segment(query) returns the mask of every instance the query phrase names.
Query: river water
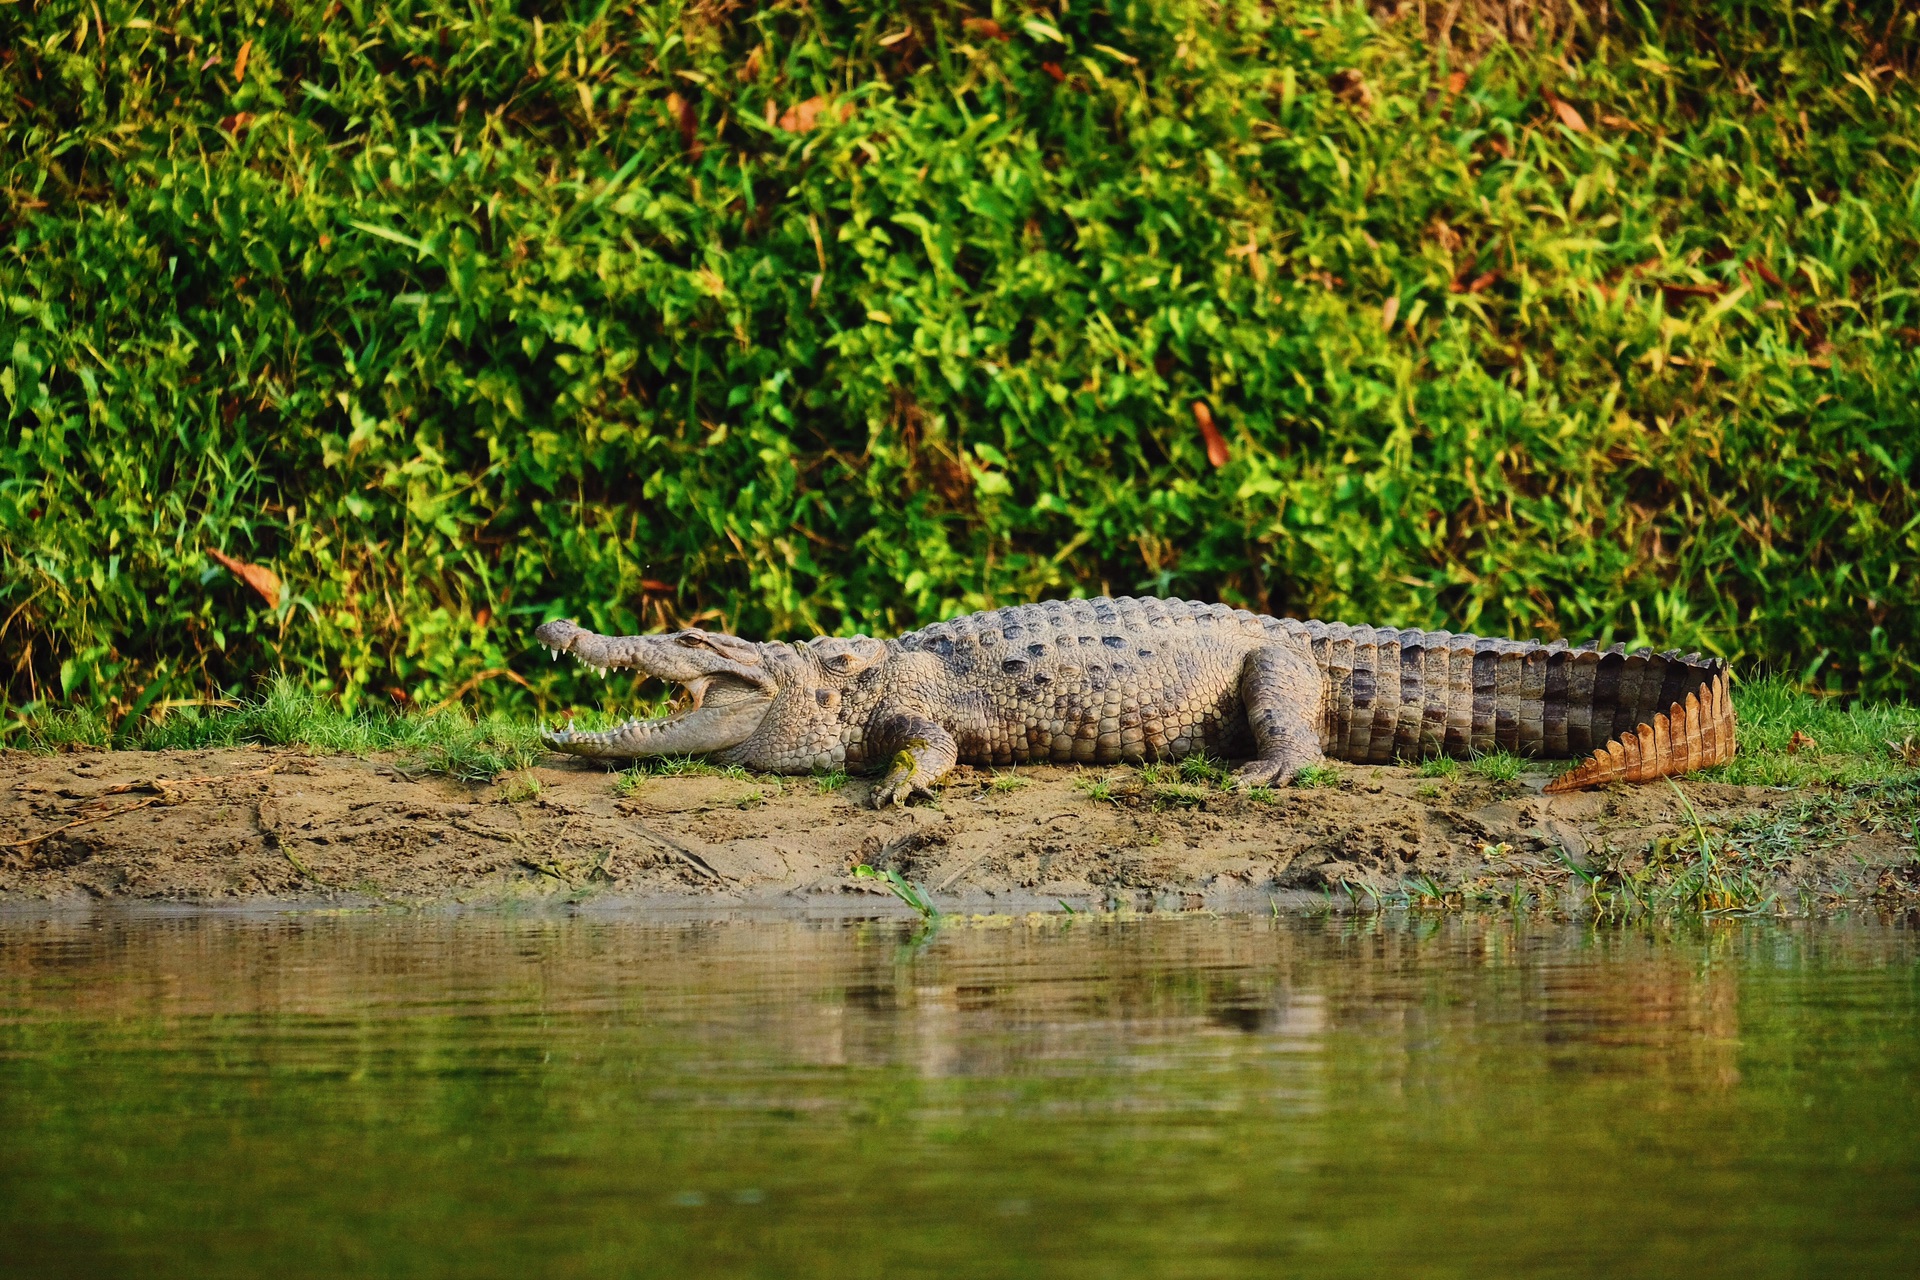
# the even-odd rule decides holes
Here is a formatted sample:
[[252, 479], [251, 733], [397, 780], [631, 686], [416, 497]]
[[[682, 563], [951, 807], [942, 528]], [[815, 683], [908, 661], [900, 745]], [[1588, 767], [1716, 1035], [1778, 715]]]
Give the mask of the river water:
[[1854, 921], [1595, 927], [1507, 917], [1068, 918], [950, 922], [928, 935], [893, 921], [203, 914], [0, 920], [0, 1272], [11, 1275], [874, 1276], [1616, 1275], [1755, 1276], [1920, 1273], [1920, 947], [1913, 927]]

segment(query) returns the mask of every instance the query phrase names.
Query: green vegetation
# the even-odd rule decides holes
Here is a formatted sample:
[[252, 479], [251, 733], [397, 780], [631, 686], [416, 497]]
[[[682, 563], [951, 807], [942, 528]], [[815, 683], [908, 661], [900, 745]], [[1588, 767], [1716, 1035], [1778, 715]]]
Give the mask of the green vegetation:
[[1073, 788], [1096, 802], [1108, 802], [1114, 800], [1114, 793], [1112, 779], [1106, 775], [1098, 776], [1082, 773], [1076, 775], [1072, 781]]
[[1524, 764], [1520, 757], [1503, 750], [1475, 756], [1469, 764], [1474, 773], [1489, 780], [1507, 782], [1517, 778]]
[[1019, 7], [679, 3], [541, 6], [357, 0], [46, 0], [4, 6], [0, 66], [0, 672], [16, 738], [35, 707], [125, 714], [185, 698], [230, 699], [279, 671], [361, 708], [394, 695], [528, 710], [629, 695], [528, 655], [530, 626], [556, 614], [611, 631], [709, 620], [755, 636], [895, 628], [982, 606], [1087, 590], [1171, 592], [1353, 620], [1671, 644], [1767, 663], [1800, 681], [1887, 697], [1920, 689], [1920, 502], [1915, 501], [1920, 173], [1912, 11], [1758, 3], [1398, 6], [1133, 0]]
[[1174, 766], [1181, 781], [1190, 784], [1215, 787], [1227, 787], [1232, 785], [1234, 780], [1232, 769], [1222, 762], [1203, 754], [1184, 757]]
[[498, 796], [504, 802], [512, 804], [523, 803], [537, 799], [541, 793], [541, 785], [539, 779], [530, 772], [517, 772], [506, 775], [498, 780]]
[[1912, 778], [1920, 765], [1920, 710], [1912, 705], [1868, 704], [1805, 696], [1783, 678], [1775, 677], [1744, 685], [1734, 691], [1740, 750], [1735, 759], [1705, 775], [1733, 784], [1781, 786], [1861, 786]]
[[1685, 795], [1668, 779], [1691, 828], [1687, 837], [1659, 839], [1638, 867], [1630, 870], [1623, 859], [1615, 857], [1592, 869], [1569, 858], [1563, 860], [1568, 869], [1585, 887], [1589, 906], [1606, 916], [1650, 912], [1748, 912], [1765, 910], [1773, 901], [1762, 874], [1762, 859], [1741, 858], [1726, 835], [1710, 835]]
[[336, 698], [279, 678], [269, 684], [261, 698], [213, 708], [187, 707], [170, 709], [156, 719], [128, 719], [115, 728], [106, 716], [90, 709], [46, 712], [21, 720], [15, 744], [39, 751], [120, 746], [144, 750], [230, 748], [255, 744], [301, 748], [321, 753], [399, 752], [406, 770], [447, 774], [464, 780], [484, 781], [504, 772], [528, 768], [543, 755], [539, 725], [498, 713], [477, 719], [458, 707], [422, 713], [370, 710], [344, 711]]
[[1311, 765], [1301, 768], [1295, 775], [1292, 785], [1301, 788], [1338, 787], [1342, 776], [1336, 767], [1317, 765]]
[[1452, 778], [1459, 772], [1460, 764], [1456, 759], [1446, 756], [1434, 756], [1422, 760], [1417, 768], [1418, 775], [1424, 778]]
[[876, 880], [895, 897], [918, 912], [924, 921], [935, 921], [942, 915], [924, 889], [906, 879], [893, 869], [877, 870], [868, 864], [860, 864], [854, 868], [853, 874], [856, 878]]

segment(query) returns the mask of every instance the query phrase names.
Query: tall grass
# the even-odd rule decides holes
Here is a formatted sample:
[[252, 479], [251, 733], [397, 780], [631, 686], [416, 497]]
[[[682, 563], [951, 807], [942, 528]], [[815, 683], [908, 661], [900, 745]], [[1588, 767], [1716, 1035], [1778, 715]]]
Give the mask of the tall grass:
[[205, 710], [184, 708], [116, 730], [94, 710], [58, 711], [17, 722], [10, 737], [29, 750], [47, 751], [120, 745], [137, 750], [186, 750], [260, 745], [302, 748], [325, 754], [401, 753], [408, 768], [479, 782], [533, 764], [545, 753], [537, 724], [499, 714], [476, 718], [457, 708], [427, 713], [343, 709], [337, 699], [283, 678], [270, 683], [260, 697], [231, 707]]

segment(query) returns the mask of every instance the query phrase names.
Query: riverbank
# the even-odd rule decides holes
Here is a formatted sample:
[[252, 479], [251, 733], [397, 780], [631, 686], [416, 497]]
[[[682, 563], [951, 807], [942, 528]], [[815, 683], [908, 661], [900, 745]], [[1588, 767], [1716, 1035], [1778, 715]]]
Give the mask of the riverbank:
[[0, 901], [359, 904], [677, 903], [906, 907], [885, 872], [928, 895], [941, 911], [1264, 909], [1318, 904], [1531, 905], [1567, 911], [1756, 910], [1804, 913], [1878, 903], [1902, 911], [1920, 904], [1911, 785], [1773, 787], [1697, 780], [1556, 796], [1540, 794], [1549, 773], [1500, 756], [1476, 764], [1341, 768], [1321, 786], [1236, 795], [1216, 767], [958, 770], [934, 804], [881, 812], [866, 808], [867, 779], [756, 776], [681, 762], [619, 773], [557, 755], [484, 783], [419, 772], [407, 756], [255, 748], [0, 754]]

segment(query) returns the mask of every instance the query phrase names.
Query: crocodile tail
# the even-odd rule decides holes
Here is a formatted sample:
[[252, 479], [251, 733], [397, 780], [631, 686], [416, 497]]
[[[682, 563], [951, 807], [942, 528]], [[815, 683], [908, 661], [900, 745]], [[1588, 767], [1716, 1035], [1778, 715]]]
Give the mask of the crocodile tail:
[[1706, 684], [1636, 728], [1616, 737], [1579, 765], [1549, 782], [1544, 789], [1549, 793], [1573, 791], [1616, 781], [1643, 782], [1670, 775], [1685, 773], [1733, 758], [1735, 750], [1735, 725], [1727, 673], [1723, 670]]
[[1330, 757], [1357, 763], [1381, 763], [1443, 754], [1462, 757], [1504, 750], [1524, 755], [1593, 757], [1555, 783], [1553, 790], [1569, 790], [1620, 778], [1641, 781], [1725, 762], [1734, 752], [1733, 718], [1724, 663], [1695, 654], [1663, 653], [1504, 640], [1438, 631], [1398, 630], [1287, 620], [1282, 629], [1309, 644], [1329, 684], [1323, 746]]

